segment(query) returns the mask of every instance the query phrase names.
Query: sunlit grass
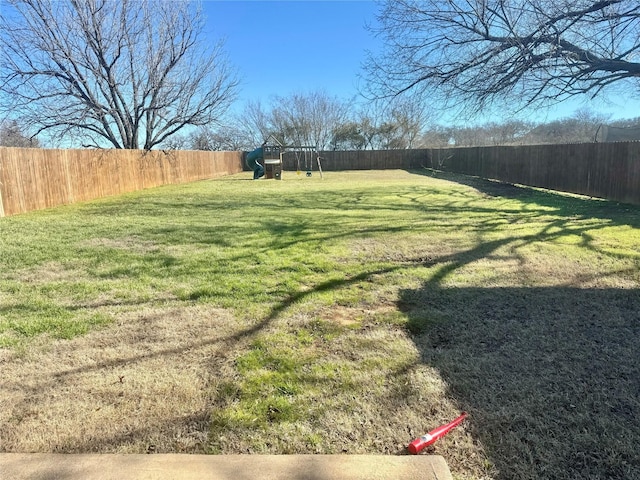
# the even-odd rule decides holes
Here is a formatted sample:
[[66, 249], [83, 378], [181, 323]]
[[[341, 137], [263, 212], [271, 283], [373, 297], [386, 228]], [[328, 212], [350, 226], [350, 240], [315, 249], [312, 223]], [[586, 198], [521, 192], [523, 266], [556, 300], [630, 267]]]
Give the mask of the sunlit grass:
[[[592, 297], [615, 305], [611, 318], [628, 329], [640, 284], [640, 208], [432, 172], [382, 172], [327, 172], [324, 179], [285, 175], [284, 181], [249, 181], [250, 173], [182, 186], [169, 186], [102, 200], [0, 219], [0, 348], [23, 350], [80, 336], [146, 312], [177, 312], [198, 306], [225, 309], [243, 330], [222, 341], [233, 372], [208, 371], [200, 376], [214, 379], [203, 388], [209, 410], [205, 451], [227, 453], [366, 453], [400, 453], [411, 438], [463, 408], [470, 410], [474, 428], [461, 429], [459, 436], [439, 444], [457, 478], [490, 478], [506, 466], [518, 448], [502, 454], [498, 434], [509, 430], [515, 410], [528, 407], [516, 401], [504, 405], [501, 418], [491, 401], [477, 398], [478, 378], [467, 378], [468, 371], [497, 381], [523, 358], [527, 335], [552, 350], [558, 346], [529, 332], [537, 323], [563, 337], [560, 346], [572, 354], [570, 326], [593, 313]], [[499, 424], [496, 436], [478, 437], [477, 431], [490, 427], [488, 419]], [[517, 464], [524, 478], [534, 477], [537, 469]], [[506, 325], [513, 329], [505, 339], [498, 334]], [[469, 346], [459, 343], [456, 336], [468, 336]], [[544, 423], [532, 426], [541, 431], [553, 427]], [[626, 304], [618, 295], [633, 294]], [[520, 350], [509, 350], [510, 342], [515, 342]], [[531, 392], [523, 380], [522, 391]]]

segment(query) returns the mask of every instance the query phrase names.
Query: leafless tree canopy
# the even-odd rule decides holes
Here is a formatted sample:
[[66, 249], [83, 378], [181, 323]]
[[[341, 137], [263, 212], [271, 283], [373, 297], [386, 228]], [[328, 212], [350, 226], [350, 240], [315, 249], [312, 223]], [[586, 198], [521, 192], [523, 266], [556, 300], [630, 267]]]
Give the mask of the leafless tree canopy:
[[14, 119], [9, 121], [4, 121], [0, 122], [0, 146], [30, 148], [36, 148], [40, 147], [39, 141], [35, 138], [31, 138], [25, 135], [19, 125]]
[[547, 101], [558, 101], [577, 94], [599, 95], [605, 87], [626, 79], [634, 95], [640, 94], [640, 1], [629, 0], [387, 0], [378, 15], [379, 25], [373, 30], [384, 39], [386, 49], [380, 57], [371, 56], [366, 66], [370, 90], [378, 97], [398, 95], [403, 92], [428, 92], [441, 96], [450, 103], [460, 103], [480, 109], [495, 100], [506, 99], [524, 106]]
[[38, 132], [46, 131], [61, 137], [81, 139], [85, 145], [150, 149], [166, 140], [186, 126], [209, 124], [225, 111], [234, 97], [237, 81], [223, 53], [222, 44], [205, 44], [201, 37], [203, 26], [201, 14], [193, 3], [185, 1], [137, 0], [6, 0], [0, 25], [0, 92], [3, 97], [0, 108], [20, 117], [21, 123], [36, 126]]
[[401, 149], [416, 147], [421, 133], [426, 123], [427, 111], [423, 103], [397, 99], [390, 102], [371, 102], [360, 106], [354, 105], [353, 100], [341, 100], [321, 90], [304, 93], [296, 93], [285, 96], [273, 96], [267, 106], [258, 101], [249, 101], [241, 113], [226, 120], [225, 125], [214, 128], [201, 128], [175, 146], [202, 150], [251, 150], [265, 141], [277, 140], [286, 145], [308, 145], [323, 150]]
[[251, 102], [247, 104], [241, 118], [242, 128], [247, 132], [246, 136], [252, 139], [257, 146], [270, 137], [274, 137], [284, 145], [302, 145], [313, 146], [321, 150], [328, 148], [335, 128], [345, 121], [348, 109], [348, 103], [321, 90], [303, 93], [293, 93], [286, 96], [274, 96], [271, 100], [270, 105], [265, 107], [261, 102]]
[[310, 145], [322, 150], [328, 148], [335, 126], [341, 124], [346, 117], [348, 105], [343, 101], [321, 90], [307, 93], [296, 93], [286, 96], [275, 96], [271, 117], [272, 125], [272, 132], [285, 143], [297, 145]]

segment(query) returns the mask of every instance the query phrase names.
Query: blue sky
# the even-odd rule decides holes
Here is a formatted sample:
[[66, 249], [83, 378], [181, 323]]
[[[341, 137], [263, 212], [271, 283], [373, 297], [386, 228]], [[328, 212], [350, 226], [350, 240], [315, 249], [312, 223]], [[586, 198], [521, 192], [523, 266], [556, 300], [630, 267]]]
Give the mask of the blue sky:
[[[336, 0], [314, 1], [305, 0], [291, 1], [236, 1], [204, 0], [203, 5], [207, 19], [207, 29], [212, 38], [225, 38], [226, 50], [232, 63], [238, 68], [242, 83], [240, 96], [235, 108], [241, 109], [247, 100], [259, 100], [266, 104], [273, 95], [287, 96], [295, 92], [305, 92], [323, 89], [330, 94], [349, 100], [357, 95], [358, 76], [367, 51], [378, 51], [382, 45], [364, 26], [373, 23], [378, 7], [373, 0], [345, 1]], [[553, 109], [530, 112], [525, 119], [542, 121], [569, 116], [581, 107], [587, 106], [604, 113], [610, 113], [613, 119], [640, 116], [640, 101], [631, 101], [621, 96], [611, 95], [607, 102], [590, 100], [586, 98], [575, 99]], [[488, 116], [473, 121], [497, 120]]]
[[366, 1], [225, 1], [209, 0], [203, 2], [209, 28], [213, 35], [225, 39], [227, 51], [232, 61], [239, 70], [242, 83], [242, 98], [267, 100], [270, 95], [286, 95], [295, 92], [323, 89], [332, 95], [349, 98], [357, 94], [357, 77], [367, 49], [375, 48], [376, 41], [365, 28], [365, 24], [374, 20], [376, 6], [374, 2]]

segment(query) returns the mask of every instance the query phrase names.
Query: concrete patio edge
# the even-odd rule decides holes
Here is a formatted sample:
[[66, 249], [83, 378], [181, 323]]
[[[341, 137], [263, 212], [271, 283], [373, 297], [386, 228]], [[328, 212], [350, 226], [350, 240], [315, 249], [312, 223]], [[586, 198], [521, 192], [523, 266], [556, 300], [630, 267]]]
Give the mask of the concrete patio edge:
[[46, 454], [2, 453], [0, 457], [0, 476], [7, 480], [119, 480], [123, 479], [146, 480], [189, 480], [194, 479], [237, 480], [331, 480], [453, 480], [444, 457], [423, 455], [411, 456], [361, 455], [234, 455], [138, 454], [131, 455], [107, 454]]

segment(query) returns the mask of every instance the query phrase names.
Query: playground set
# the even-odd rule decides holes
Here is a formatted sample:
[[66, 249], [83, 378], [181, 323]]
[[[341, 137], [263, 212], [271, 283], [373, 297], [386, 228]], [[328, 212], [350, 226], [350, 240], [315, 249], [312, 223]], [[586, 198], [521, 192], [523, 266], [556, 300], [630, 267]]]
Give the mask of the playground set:
[[262, 146], [254, 150], [247, 153], [245, 159], [247, 165], [254, 173], [254, 180], [261, 178], [281, 180], [283, 167], [283, 155], [292, 153], [295, 154], [297, 169], [297, 174], [301, 175], [303, 167], [306, 171], [306, 177], [312, 177], [314, 159], [322, 179], [323, 175], [320, 159], [321, 159], [315, 146], [303, 145], [283, 145], [274, 139], [271, 143], [264, 142]]

